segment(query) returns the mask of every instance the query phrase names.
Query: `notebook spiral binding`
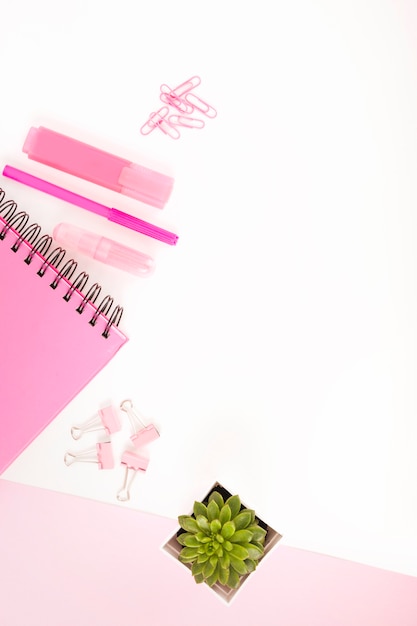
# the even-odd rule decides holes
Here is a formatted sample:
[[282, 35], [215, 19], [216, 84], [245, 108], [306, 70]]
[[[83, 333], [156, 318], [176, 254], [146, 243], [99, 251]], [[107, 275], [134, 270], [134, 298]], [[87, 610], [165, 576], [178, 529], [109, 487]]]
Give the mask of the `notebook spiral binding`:
[[49, 266], [57, 273], [50, 287], [55, 290], [62, 279], [68, 283], [68, 290], [62, 298], [68, 303], [76, 290], [84, 297], [75, 311], [82, 314], [89, 302], [96, 309], [89, 322], [94, 327], [101, 314], [107, 322], [102, 337], [108, 338], [112, 326], [118, 326], [123, 313], [123, 307], [114, 305], [114, 299], [110, 296], [105, 296], [97, 307], [95, 303], [101, 291], [101, 286], [96, 282], [85, 292], [90, 277], [86, 272], [82, 271], [72, 280], [77, 268], [78, 264], [73, 258], [64, 263], [66, 252], [62, 247], [56, 247], [50, 251], [53, 240], [50, 235], [41, 235], [41, 227], [36, 223], [29, 224], [29, 214], [24, 211], [19, 211], [17, 203], [13, 200], [6, 200], [4, 190], [0, 187], [0, 213], [5, 223], [0, 233], [0, 244], [10, 230], [17, 236], [11, 248], [12, 252], [16, 252], [24, 241], [31, 249], [24, 261], [29, 266], [36, 254], [41, 259], [41, 266], [37, 273], [42, 278]]

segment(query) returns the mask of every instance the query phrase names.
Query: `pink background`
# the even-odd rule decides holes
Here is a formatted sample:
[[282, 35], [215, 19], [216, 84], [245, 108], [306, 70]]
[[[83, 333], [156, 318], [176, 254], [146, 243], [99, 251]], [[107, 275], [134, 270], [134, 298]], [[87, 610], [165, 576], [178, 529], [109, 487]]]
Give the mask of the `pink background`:
[[[191, 0], [169, 2], [16, 0], [2, 3], [0, 48], [3, 94], [0, 121], [0, 160], [180, 234], [179, 246], [169, 247], [6, 179], [0, 184], [46, 232], [67, 221], [154, 256], [157, 268], [151, 279], [142, 281], [90, 259], [79, 259], [80, 265], [125, 307], [122, 326], [130, 341], [0, 478], [0, 626], [417, 626], [417, 358], [417, 291], [416, 0], [287, 0], [234, 3], [214, 0], [201, 6]], [[205, 491], [217, 479], [240, 496], [285, 537], [228, 608], [205, 587], [193, 584], [188, 571], [160, 549], [176, 527], [175, 516]], [[43, 124], [146, 166], [171, 170], [177, 183], [168, 207], [162, 212], [27, 159], [21, 148], [29, 128]], [[70, 472], [63, 462], [64, 451], [72, 448], [70, 426], [88, 419], [107, 398], [117, 403], [131, 396], [141, 413], [160, 428], [161, 439], [152, 446], [150, 470], [135, 479], [131, 509], [113, 504], [122, 479], [121, 467], [107, 474], [78, 464]], [[197, 72], [203, 80], [198, 93], [219, 111], [202, 131], [184, 132], [177, 143], [158, 132], [142, 138], [139, 128], [158, 105], [159, 84], [177, 85]], [[129, 431], [127, 423], [113, 443], [121, 451]], [[18, 355], [20, 361], [33, 365], [35, 355]], [[15, 382], [16, 394], [25, 389], [20, 375]]]
[[250, 578], [230, 606], [225, 606], [207, 587], [195, 585], [186, 569], [160, 549], [177, 526], [174, 520], [0, 480], [0, 625], [5, 626], [107, 626], [144, 624], [148, 626], [238, 625], [323, 626], [413, 626], [417, 623], [417, 578], [411, 577], [279, 545], [267, 556], [254, 577]]

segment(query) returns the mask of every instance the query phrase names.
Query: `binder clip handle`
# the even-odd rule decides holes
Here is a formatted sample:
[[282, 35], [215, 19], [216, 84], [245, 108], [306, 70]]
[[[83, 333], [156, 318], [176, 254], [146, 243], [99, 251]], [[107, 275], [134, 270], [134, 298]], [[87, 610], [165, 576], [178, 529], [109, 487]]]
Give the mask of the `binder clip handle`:
[[153, 424], [145, 425], [139, 414], [134, 410], [132, 401], [128, 399], [120, 403], [120, 408], [127, 414], [131, 425], [132, 431], [131, 439], [136, 448], [137, 448], [145, 445], [160, 437], [159, 432]]
[[76, 453], [71, 452], [67, 452], [64, 457], [64, 461], [67, 466], [71, 466], [74, 462], [96, 463], [99, 469], [112, 469], [114, 466], [114, 459], [110, 440], [96, 444], [96, 447], [89, 448]]
[[126, 502], [130, 500], [130, 488], [137, 473], [146, 471], [149, 461], [145, 458], [138, 455], [132, 452], [126, 451], [122, 457], [121, 463], [126, 466], [123, 484], [116, 497], [119, 502]]
[[120, 430], [121, 430], [121, 424], [113, 406], [109, 405], [98, 411], [91, 419], [87, 420], [84, 424], [71, 427], [71, 434], [74, 440], [78, 440], [86, 433], [98, 431], [104, 429], [107, 434], [111, 434]]

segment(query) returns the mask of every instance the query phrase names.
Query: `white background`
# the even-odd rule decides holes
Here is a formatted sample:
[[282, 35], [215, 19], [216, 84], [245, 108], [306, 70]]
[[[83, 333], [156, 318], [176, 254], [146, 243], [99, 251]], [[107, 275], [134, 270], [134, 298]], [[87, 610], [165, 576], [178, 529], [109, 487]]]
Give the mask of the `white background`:
[[[3, 178], [0, 186], [50, 232], [59, 221], [73, 223], [154, 255], [157, 270], [150, 279], [138, 279], [88, 259], [79, 261], [126, 309], [120, 326], [131, 339], [121, 352], [4, 473], [4, 478], [174, 517], [184, 512], [218, 480], [238, 494], [283, 536], [285, 543], [417, 576], [416, 264], [417, 68], [417, 6], [412, 0], [318, 0], [238, 2], [141, 2], [0, 0], [1, 117], [0, 122], [0, 167], [9, 164], [179, 233], [178, 246], [169, 247]], [[29, 127], [43, 125], [175, 176], [175, 187], [167, 207], [161, 211], [28, 160], [21, 149]], [[64, 451], [93, 445], [94, 435], [74, 444], [69, 433], [71, 425], [85, 421], [109, 400], [116, 405], [129, 396], [142, 414], [157, 425], [162, 437], [149, 448], [149, 471], [135, 480], [129, 505], [118, 504], [115, 495], [123, 480], [122, 467], [108, 473], [80, 463], [68, 469], [63, 462]], [[177, 142], [157, 131], [144, 138], [138, 130], [159, 105], [159, 87], [163, 82], [173, 87], [196, 74], [202, 78], [196, 93], [215, 107], [219, 115], [201, 130], [185, 130]], [[113, 439], [119, 456], [128, 444], [129, 428], [125, 420], [123, 432]], [[2, 307], [9, 296], [0, 293]]]

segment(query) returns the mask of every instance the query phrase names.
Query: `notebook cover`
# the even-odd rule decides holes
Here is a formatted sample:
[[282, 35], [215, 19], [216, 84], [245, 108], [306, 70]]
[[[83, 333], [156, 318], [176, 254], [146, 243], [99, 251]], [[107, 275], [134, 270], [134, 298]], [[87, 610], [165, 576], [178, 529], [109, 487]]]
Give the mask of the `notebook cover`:
[[[11, 250], [19, 234], [10, 228], [4, 239], [0, 241], [0, 468], [0, 475], [10, 464], [73, 398], [110, 360], [128, 339], [116, 326], [111, 326], [108, 338], [102, 337], [108, 320], [100, 314], [94, 326], [89, 323], [97, 309], [89, 302], [82, 313], [75, 311], [85, 296], [76, 290], [68, 302], [64, 298], [72, 283], [62, 278], [54, 290], [51, 285], [57, 275], [57, 269], [48, 265], [43, 276], [37, 274], [45, 259], [37, 252], [29, 266], [25, 261], [33, 247], [23, 240], [17, 252]], [[0, 232], [7, 223], [0, 217]]]

